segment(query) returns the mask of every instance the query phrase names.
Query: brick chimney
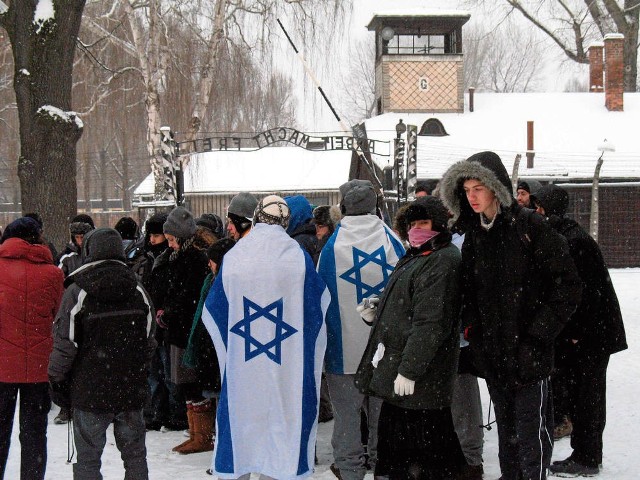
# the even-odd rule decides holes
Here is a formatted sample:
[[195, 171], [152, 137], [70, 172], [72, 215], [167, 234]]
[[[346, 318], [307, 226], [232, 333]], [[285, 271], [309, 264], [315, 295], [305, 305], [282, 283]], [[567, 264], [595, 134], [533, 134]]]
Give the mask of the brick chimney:
[[589, 72], [590, 76], [589, 91], [595, 93], [604, 91], [604, 42], [594, 42], [588, 46]]
[[624, 44], [624, 35], [615, 33], [606, 35], [604, 40], [605, 72], [605, 106], [610, 111], [623, 111], [624, 74], [624, 58], [623, 54]]

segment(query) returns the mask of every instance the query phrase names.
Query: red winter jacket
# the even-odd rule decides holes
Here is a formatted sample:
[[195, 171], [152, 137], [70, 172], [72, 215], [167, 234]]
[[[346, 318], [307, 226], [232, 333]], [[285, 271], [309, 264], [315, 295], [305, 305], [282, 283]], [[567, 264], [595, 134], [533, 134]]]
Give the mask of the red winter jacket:
[[47, 246], [31, 244], [19, 238], [9, 238], [0, 245], [0, 382], [11, 383], [35, 383], [48, 381], [47, 371], [49, 356], [52, 349], [52, 331], [53, 321], [61, 300], [63, 289], [63, 272], [53, 264], [52, 254]]

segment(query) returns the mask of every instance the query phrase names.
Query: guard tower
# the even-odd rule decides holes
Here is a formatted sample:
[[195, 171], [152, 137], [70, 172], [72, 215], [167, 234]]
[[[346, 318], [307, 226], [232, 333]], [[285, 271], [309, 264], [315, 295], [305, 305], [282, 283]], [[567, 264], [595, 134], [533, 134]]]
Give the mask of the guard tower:
[[470, 13], [461, 11], [429, 11], [421, 10], [420, 13], [405, 13], [375, 14], [367, 26], [368, 30], [375, 32], [376, 49], [375, 72], [375, 85], [377, 114], [392, 112], [423, 113], [464, 112], [463, 77], [462, 26], [470, 19]]

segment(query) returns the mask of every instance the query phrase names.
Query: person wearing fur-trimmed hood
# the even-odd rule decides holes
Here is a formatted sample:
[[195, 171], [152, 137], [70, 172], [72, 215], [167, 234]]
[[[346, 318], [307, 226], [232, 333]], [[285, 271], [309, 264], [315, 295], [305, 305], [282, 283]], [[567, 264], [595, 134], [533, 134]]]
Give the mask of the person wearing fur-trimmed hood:
[[481, 152], [451, 166], [440, 181], [440, 195], [445, 205], [453, 215], [452, 225], [466, 234], [462, 249], [462, 320], [467, 329], [474, 365], [486, 379], [495, 408], [499, 437], [499, 455], [502, 478], [506, 480], [544, 480], [551, 459], [553, 423], [548, 384], [553, 365], [554, 341], [580, 301], [581, 284], [565, 240], [551, 228], [542, 216], [518, 205], [513, 197], [510, 179], [500, 157], [493, 152]]

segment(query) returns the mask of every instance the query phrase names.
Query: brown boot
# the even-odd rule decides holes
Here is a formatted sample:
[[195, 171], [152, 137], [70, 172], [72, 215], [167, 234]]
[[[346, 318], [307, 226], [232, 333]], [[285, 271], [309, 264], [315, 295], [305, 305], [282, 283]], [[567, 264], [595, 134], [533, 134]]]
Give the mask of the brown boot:
[[176, 446], [171, 449], [177, 452], [188, 444], [192, 442], [194, 438], [194, 426], [192, 406], [191, 402], [187, 402], [187, 417], [188, 421], [189, 439]]
[[571, 420], [566, 416], [564, 416], [562, 422], [555, 426], [553, 433], [554, 440], [558, 440], [571, 435], [573, 430], [573, 426]]
[[213, 436], [214, 413], [209, 403], [208, 410], [200, 411], [195, 407], [192, 412], [194, 426], [193, 441], [192, 441], [176, 451], [181, 454], [188, 454], [212, 451], [214, 447]]

